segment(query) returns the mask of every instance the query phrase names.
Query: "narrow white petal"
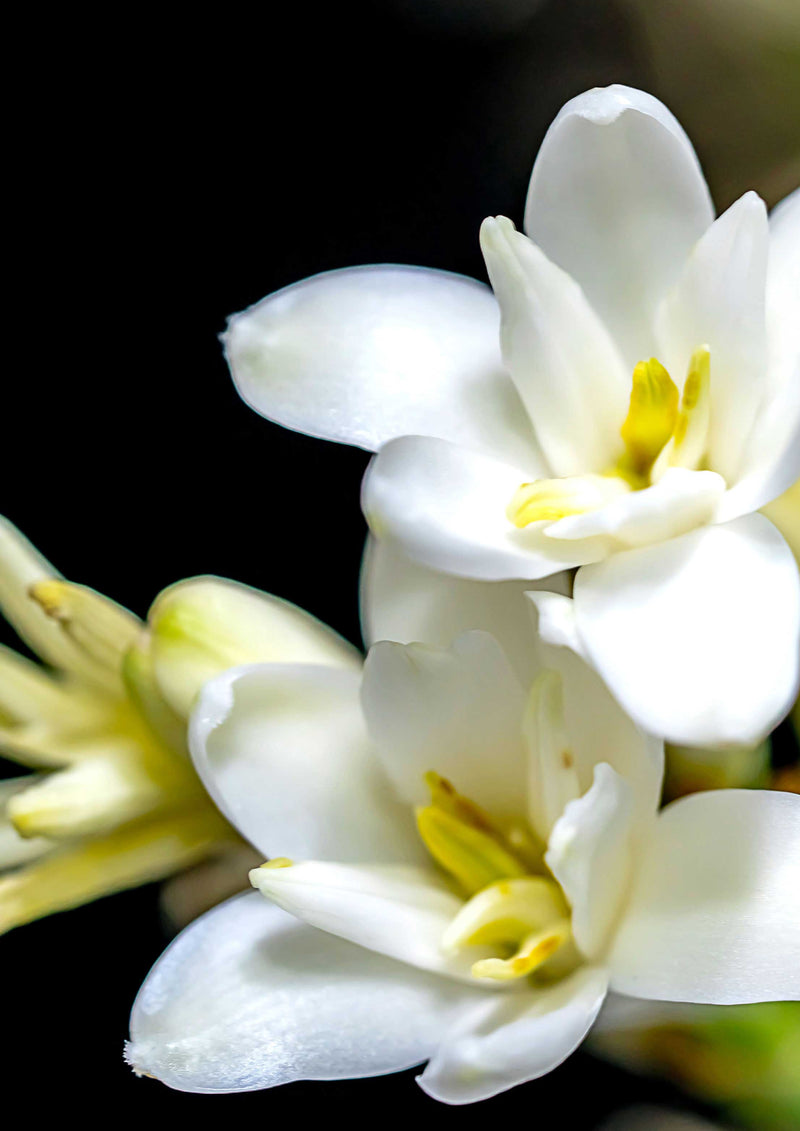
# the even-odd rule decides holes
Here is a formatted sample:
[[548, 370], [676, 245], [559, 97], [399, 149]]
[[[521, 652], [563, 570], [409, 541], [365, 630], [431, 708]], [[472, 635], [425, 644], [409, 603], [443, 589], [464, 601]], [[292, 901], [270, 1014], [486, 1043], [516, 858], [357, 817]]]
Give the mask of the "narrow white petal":
[[800, 918], [797, 901], [800, 888], [800, 795], [763, 790], [719, 790], [693, 794], [670, 805], [661, 814], [638, 870], [632, 897], [611, 952], [612, 985], [617, 991], [637, 997], [716, 1004], [800, 999]]
[[267, 857], [277, 855], [303, 858], [318, 857], [354, 861], [389, 862], [411, 858], [421, 851], [410, 809], [397, 800], [367, 737], [359, 703], [360, 673], [343, 669], [296, 664], [269, 664], [233, 669], [206, 684], [190, 721], [190, 745], [194, 763], [209, 793], [234, 826]]
[[365, 664], [361, 698], [367, 725], [386, 771], [401, 795], [413, 803], [428, 803], [429, 795], [422, 776], [431, 770], [451, 780], [456, 789], [496, 817], [520, 817], [524, 809], [525, 756], [521, 727], [525, 701], [523, 691], [499, 645], [487, 633], [475, 631], [462, 635], [447, 650], [420, 644], [404, 645], [384, 641], [372, 646]]
[[420, 968], [473, 982], [470, 972], [473, 961], [495, 953], [487, 948], [473, 948], [457, 954], [444, 953], [442, 936], [464, 903], [436, 874], [431, 863], [422, 867], [400, 866], [350, 866], [328, 862], [306, 861], [284, 866], [270, 865], [251, 870], [251, 883], [267, 898], [309, 925], [346, 939], [363, 947]]
[[545, 536], [556, 541], [575, 541], [605, 537], [613, 538], [618, 547], [628, 548], [668, 539], [687, 532], [709, 521], [725, 491], [725, 480], [715, 472], [669, 468], [654, 486], [621, 496], [597, 510], [560, 519], [547, 527]]
[[136, 1072], [152, 1075], [175, 1089], [193, 1092], [230, 1092], [255, 1090], [303, 1079], [329, 1080], [378, 1075], [401, 1070], [428, 1058], [470, 994], [462, 985], [410, 968], [300, 923], [253, 892], [219, 906], [186, 929], [154, 966], [138, 995], [131, 1016], [131, 1040], [125, 1055]]
[[633, 795], [630, 785], [607, 763], [595, 766], [593, 786], [582, 797], [570, 802], [551, 832], [545, 860], [572, 907], [572, 930], [577, 945], [588, 958], [593, 959], [602, 955], [628, 894], [633, 858]]
[[579, 634], [574, 601], [564, 596], [544, 593], [529, 593], [539, 644], [540, 664], [560, 673], [563, 685], [566, 730], [570, 752], [574, 758], [580, 791], [585, 793], [592, 785], [595, 765], [607, 762], [632, 788], [634, 840], [638, 841], [645, 833], [657, 810], [662, 790], [664, 763], [663, 742], [641, 730], [616, 700], [595, 670], [588, 664], [584, 644]]
[[334, 271], [313, 277], [279, 291], [231, 319], [225, 338], [226, 355], [239, 393], [258, 413], [287, 427], [316, 437], [353, 444], [373, 451], [392, 438], [407, 434], [429, 434], [522, 458], [535, 444], [519, 399], [500, 359], [498, 307], [489, 289], [476, 281], [447, 272], [402, 266], [374, 266]]
[[770, 233], [766, 296], [767, 331], [770, 362], [769, 367], [770, 388], [775, 390], [783, 385], [796, 370], [800, 361], [800, 320], [797, 316], [797, 297], [800, 292], [800, 187], [773, 208], [769, 218]]
[[554, 474], [564, 476], [604, 471], [616, 461], [622, 447], [619, 431], [626, 414], [630, 392], [630, 375], [607, 331], [588, 303], [579, 285], [504, 217], [485, 220], [481, 230], [481, 243], [490, 279], [502, 313], [501, 334], [504, 361], [524, 402], [545, 455]]
[[676, 278], [691, 247], [713, 220], [713, 208], [696, 156], [682, 128], [666, 107], [649, 94], [622, 85], [590, 90], [566, 103], [547, 132], [534, 166], [526, 205], [525, 230], [547, 255], [575, 278], [618, 342], [629, 367], [653, 353], [653, 319], [657, 303]]
[[108, 673], [70, 639], [57, 621], [46, 614], [40, 604], [29, 596], [29, 588], [37, 582], [61, 578], [60, 574], [6, 518], [0, 515], [0, 610], [26, 644], [48, 664], [74, 674], [92, 685], [118, 693], [120, 689], [113, 673]]
[[535, 638], [528, 619], [525, 593], [542, 585], [563, 594], [571, 589], [571, 577], [566, 573], [557, 574], [539, 583], [527, 581], [487, 582], [466, 580], [430, 570], [413, 562], [391, 543], [370, 537], [365, 551], [361, 577], [362, 628], [367, 647], [381, 639], [406, 643], [417, 641], [446, 648], [457, 636], [471, 629], [484, 630], [498, 641], [524, 685], [530, 684], [537, 669]]
[[424, 1091], [435, 1099], [457, 1105], [483, 1100], [552, 1071], [580, 1045], [604, 1002], [608, 977], [604, 970], [587, 966], [548, 989], [494, 997], [469, 1008], [447, 1034], [418, 1081]]
[[608, 551], [607, 539], [592, 539], [578, 545], [558, 545], [543, 535], [540, 522], [518, 531], [506, 517], [506, 508], [521, 483], [537, 477], [537, 473], [497, 461], [482, 454], [442, 440], [416, 436], [401, 438], [386, 445], [370, 464], [364, 483], [362, 503], [366, 518], [377, 537], [395, 542], [410, 559], [431, 569], [484, 581], [498, 581], [519, 578], [539, 579], [586, 562], [600, 560]]
[[800, 663], [800, 581], [794, 557], [779, 533], [765, 517], [756, 513], [719, 526], [706, 527], [667, 542], [621, 553], [578, 572], [575, 585], [575, 608], [580, 636], [592, 661], [622, 705], [642, 727], [678, 744], [702, 746], [756, 745], [788, 711], [797, 692]]
[[710, 348], [711, 408], [708, 455], [709, 466], [733, 483], [741, 470], [744, 446], [767, 390], [767, 352], [765, 310], [765, 291], [769, 234], [765, 204], [751, 191], [735, 203], [705, 232], [693, 250], [677, 284], [666, 297], [658, 313], [659, 357], [676, 381], [682, 383], [693, 351], [704, 344]]
[[567, 735], [565, 721], [563, 683], [559, 672], [546, 670], [541, 673], [532, 686], [523, 722], [523, 728], [527, 749], [527, 800], [530, 825], [543, 843], [547, 843], [553, 828], [561, 816], [568, 802], [575, 800], [580, 794], [579, 770]]

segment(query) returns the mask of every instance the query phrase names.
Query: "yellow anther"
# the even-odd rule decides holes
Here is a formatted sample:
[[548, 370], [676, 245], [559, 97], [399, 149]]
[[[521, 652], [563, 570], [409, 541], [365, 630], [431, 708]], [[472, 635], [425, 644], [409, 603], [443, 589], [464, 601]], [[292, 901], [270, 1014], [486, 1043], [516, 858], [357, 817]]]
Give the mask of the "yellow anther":
[[450, 924], [442, 939], [443, 948], [452, 951], [464, 946], [493, 945], [516, 947], [532, 932], [538, 932], [569, 915], [559, 884], [545, 876], [526, 876], [519, 878], [500, 880], [482, 889], [465, 904]]
[[555, 954], [570, 937], [571, 933], [569, 920], [562, 919], [537, 932], [533, 932], [524, 938], [518, 950], [509, 959], [485, 958], [473, 964], [470, 972], [477, 978], [487, 978], [497, 980], [514, 980], [529, 975]]
[[522, 484], [517, 490], [507, 508], [507, 517], [517, 528], [523, 528], [534, 522], [546, 520], [552, 521], [598, 509], [619, 495], [630, 491], [628, 483], [617, 475], [588, 475], [549, 479], [542, 479]]
[[651, 469], [660, 452], [672, 437], [678, 418], [679, 392], [668, 372], [655, 358], [637, 363], [634, 370], [628, 415], [621, 429], [621, 435], [627, 449], [618, 466], [618, 471], [634, 487], [648, 486]]
[[711, 402], [710, 397], [710, 348], [704, 345], [693, 352], [681, 400], [680, 410], [675, 428], [672, 448], [669, 461], [671, 465], [694, 469], [700, 467], [706, 454], [710, 421]]
[[278, 869], [291, 867], [295, 864], [292, 859], [285, 857], [276, 857], [267, 861], [259, 866], [263, 869]]
[[57, 621], [66, 635], [98, 664], [113, 671], [119, 671], [126, 651], [136, 640], [141, 628], [137, 619], [114, 602], [86, 587], [53, 578], [35, 582], [29, 589], [29, 595], [47, 615]]
[[489, 818], [478, 806], [459, 794], [448, 780], [431, 771], [425, 775], [425, 781], [431, 790], [432, 804], [416, 810], [417, 825], [421, 838], [435, 860], [471, 895], [497, 880], [525, 875], [527, 869]]

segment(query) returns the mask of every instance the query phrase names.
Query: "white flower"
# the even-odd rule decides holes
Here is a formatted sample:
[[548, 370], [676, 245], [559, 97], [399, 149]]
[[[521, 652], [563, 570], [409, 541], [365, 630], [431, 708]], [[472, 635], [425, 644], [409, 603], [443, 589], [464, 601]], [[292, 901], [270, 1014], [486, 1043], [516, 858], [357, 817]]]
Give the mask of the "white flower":
[[[134, 1068], [181, 1090], [221, 1092], [265, 1088], [294, 1079], [331, 1079], [383, 1074], [429, 1060], [419, 1083], [433, 1097], [456, 1104], [482, 1099], [548, 1072], [581, 1044], [610, 988], [639, 998], [724, 1003], [800, 997], [800, 930], [796, 902], [800, 869], [800, 796], [771, 792], [724, 790], [684, 798], [657, 815], [663, 748], [636, 728], [588, 667], [569, 648], [543, 648], [548, 663], [526, 695], [498, 644], [485, 632], [470, 632], [447, 649], [379, 643], [369, 653], [363, 673], [303, 664], [248, 665], [228, 672], [206, 684], [191, 719], [190, 742], [197, 770], [224, 813], [270, 861], [250, 874], [259, 891], [227, 902], [186, 930], [156, 964], [134, 1004], [128, 1059]], [[567, 598], [545, 594], [542, 604], [552, 620]]]
[[800, 193], [785, 200], [768, 222], [763, 202], [750, 192], [716, 220], [696, 157], [679, 124], [659, 101], [637, 90], [616, 86], [584, 93], [563, 107], [544, 140], [532, 174], [523, 236], [504, 218], [486, 220], [481, 238], [494, 291], [455, 274], [403, 267], [365, 267], [323, 274], [276, 293], [232, 320], [225, 340], [238, 391], [257, 411], [289, 428], [378, 451], [364, 484], [364, 508], [374, 532], [425, 567], [477, 580], [536, 579], [576, 566], [575, 627], [586, 655], [637, 722], [674, 742], [698, 745], [757, 744], [784, 715], [796, 693], [800, 662], [800, 587], [796, 568], [780, 534], [757, 510], [788, 488], [800, 472], [800, 318]]
[[[186, 738], [188, 712], [204, 680], [239, 662], [281, 659], [300, 661], [358, 665], [358, 656], [327, 628], [288, 603], [222, 579], [198, 577], [164, 590], [151, 610], [147, 626], [118, 605], [90, 589], [65, 581], [7, 520], [0, 518], [0, 609], [46, 666], [37, 665], [7, 648], [0, 648], [0, 753], [36, 772], [0, 783], [0, 933], [41, 916], [82, 903], [117, 890], [161, 878], [213, 857], [203, 876], [226, 894], [240, 889], [243, 844], [207, 797], [188, 757]], [[197, 903], [187, 889], [171, 892], [170, 904], [181, 915]]]

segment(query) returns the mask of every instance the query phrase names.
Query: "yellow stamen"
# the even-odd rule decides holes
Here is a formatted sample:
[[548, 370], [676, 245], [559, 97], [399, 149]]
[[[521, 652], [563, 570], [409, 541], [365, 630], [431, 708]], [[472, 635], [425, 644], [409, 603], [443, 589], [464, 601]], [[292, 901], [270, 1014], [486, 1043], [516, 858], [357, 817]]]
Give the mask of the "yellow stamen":
[[552, 521], [598, 509], [616, 497], [629, 491], [629, 484], [618, 476], [587, 475], [550, 479], [542, 479], [522, 484], [517, 490], [507, 508], [507, 517], [517, 528], [523, 528], [534, 522], [547, 520]]
[[294, 861], [287, 857], [276, 857], [267, 861], [260, 865], [260, 868], [265, 869], [279, 869], [291, 867], [294, 865]]
[[525, 876], [526, 868], [480, 808], [457, 793], [447, 780], [430, 771], [424, 778], [431, 789], [433, 804], [416, 809], [417, 825], [421, 838], [435, 860], [471, 895], [499, 879]]
[[682, 396], [680, 410], [675, 428], [672, 448], [669, 461], [671, 465], [694, 469], [700, 467], [706, 454], [710, 421], [710, 348], [704, 345], [695, 350], [692, 356]]
[[668, 372], [654, 357], [635, 366], [628, 415], [621, 429], [621, 435], [627, 449], [616, 469], [635, 488], [648, 485], [652, 467], [660, 452], [672, 437], [678, 418], [679, 392]]

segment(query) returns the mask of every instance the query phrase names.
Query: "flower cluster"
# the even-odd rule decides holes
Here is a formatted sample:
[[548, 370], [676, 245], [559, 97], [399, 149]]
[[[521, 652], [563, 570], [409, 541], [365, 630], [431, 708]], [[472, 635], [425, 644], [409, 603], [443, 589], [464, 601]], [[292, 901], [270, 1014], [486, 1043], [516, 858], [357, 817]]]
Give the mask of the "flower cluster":
[[[522, 233], [504, 216], [485, 220], [480, 237], [491, 287], [442, 271], [388, 265], [334, 271], [293, 285], [232, 318], [224, 342], [236, 388], [258, 413], [291, 429], [373, 451], [361, 498], [370, 530], [361, 579], [366, 658], [300, 609], [230, 582], [197, 578], [162, 593], [144, 626], [105, 599], [55, 578], [14, 533], [3, 533], [0, 599], [20, 632], [61, 675], [57, 678], [0, 656], [0, 711], [15, 716], [0, 736], [16, 758], [59, 770], [33, 785], [9, 786], [14, 863], [43, 854], [0, 884], [0, 917], [14, 887], [61, 857], [57, 837], [71, 835], [70, 853], [104, 852], [91, 883], [16, 913], [16, 921], [185, 864], [238, 834], [259, 854], [249, 890], [200, 917], [175, 940], [148, 976], [134, 1006], [126, 1055], [133, 1069], [181, 1090], [230, 1093], [298, 1080], [372, 1076], [426, 1063], [418, 1082], [431, 1097], [455, 1105], [484, 1099], [553, 1070], [610, 1016], [672, 1002], [724, 1006], [800, 1000], [800, 795], [785, 789], [709, 788], [664, 805], [665, 743], [702, 754], [727, 784], [743, 765], [765, 767], [765, 740], [794, 705], [800, 678], [800, 578], [792, 550], [763, 507], [795, 538], [800, 466], [800, 192], [772, 212], [750, 192], [717, 218], [692, 145], [668, 109], [645, 93], [615, 85], [573, 98], [550, 126], [532, 171]], [[117, 847], [134, 829], [142, 844], [141, 861]], [[187, 846], [177, 828], [199, 821], [204, 835]], [[160, 856], [154, 829], [168, 828], [173, 855]]]
[[789, 199], [770, 217], [751, 192], [716, 219], [692, 145], [666, 107], [642, 92], [615, 86], [573, 98], [555, 118], [534, 165], [522, 234], [503, 216], [485, 221], [480, 238], [492, 287], [439, 271], [389, 266], [333, 271], [291, 286], [232, 318], [224, 343], [237, 390], [257, 412], [290, 428], [376, 452], [363, 484], [363, 508], [371, 529], [362, 578], [366, 663], [357, 671], [348, 650], [329, 665], [288, 662], [239, 666], [206, 683], [191, 714], [190, 747], [197, 772], [221, 810], [267, 860], [249, 874], [255, 891], [218, 907], [179, 937], [150, 974], [134, 1006], [127, 1057], [133, 1068], [186, 1091], [243, 1091], [293, 1080], [375, 1075], [428, 1061], [418, 1081], [430, 1096], [456, 1105], [483, 1099], [552, 1070], [582, 1042], [608, 1000], [721, 1005], [800, 999], [800, 796], [780, 790], [722, 788], [691, 794], [661, 809], [665, 742], [707, 749], [718, 764], [755, 751], [795, 701], [800, 667], [800, 584], [792, 551], [761, 509], [790, 489], [800, 473], [800, 275], [800, 195]]

